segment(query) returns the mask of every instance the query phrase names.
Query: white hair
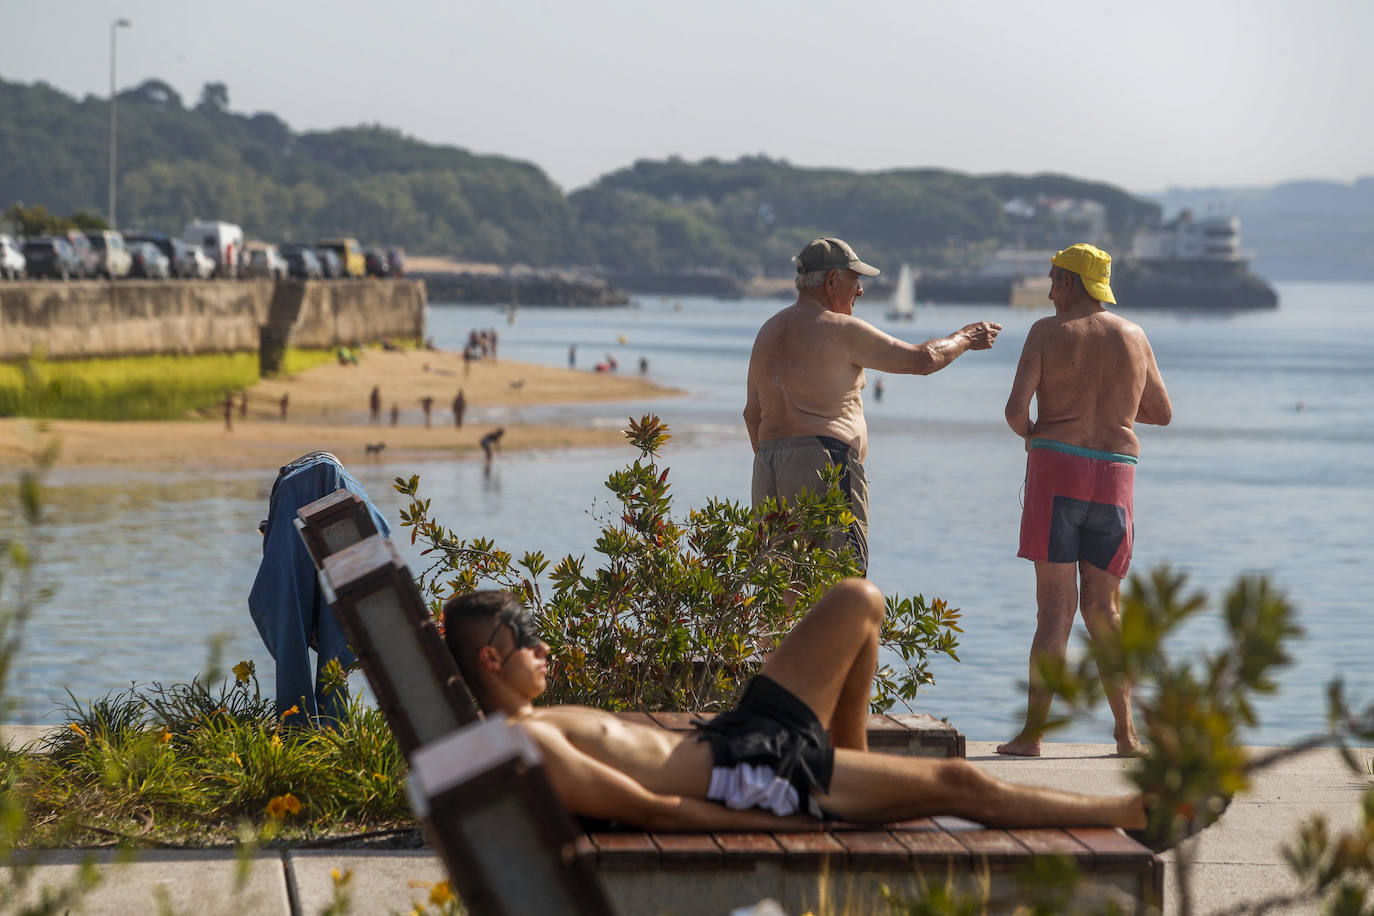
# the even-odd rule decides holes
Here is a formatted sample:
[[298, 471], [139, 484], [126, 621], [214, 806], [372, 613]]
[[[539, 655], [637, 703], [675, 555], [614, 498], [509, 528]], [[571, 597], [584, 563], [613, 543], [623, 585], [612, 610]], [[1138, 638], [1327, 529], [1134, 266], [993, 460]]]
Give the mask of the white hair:
[[[798, 291], [810, 288], [817, 288], [823, 285], [826, 277], [833, 268], [827, 268], [818, 270], [812, 270], [798, 273], [794, 281], [795, 286]], [[792, 261], [799, 269], [803, 266], [801, 260], [797, 257], [793, 257]]]

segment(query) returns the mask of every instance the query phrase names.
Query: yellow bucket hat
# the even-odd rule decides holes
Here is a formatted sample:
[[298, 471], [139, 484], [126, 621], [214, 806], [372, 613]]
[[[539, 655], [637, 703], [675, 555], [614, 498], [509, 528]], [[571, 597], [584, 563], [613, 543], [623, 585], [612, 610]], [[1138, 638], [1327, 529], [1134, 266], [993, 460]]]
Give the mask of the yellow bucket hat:
[[1110, 288], [1111, 256], [1104, 251], [1088, 244], [1081, 243], [1057, 252], [1052, 259], [1052, 264], [1062, 269], [1073, 272], [1079, 276], [1088, 295], [1101, 302], [1115, 304], [1116, 301]]

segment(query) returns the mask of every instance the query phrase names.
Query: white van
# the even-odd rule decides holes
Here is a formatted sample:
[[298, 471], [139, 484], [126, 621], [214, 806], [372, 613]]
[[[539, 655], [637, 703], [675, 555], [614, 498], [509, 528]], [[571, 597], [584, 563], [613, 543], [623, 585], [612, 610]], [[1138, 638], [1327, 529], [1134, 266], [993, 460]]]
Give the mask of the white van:
[[239, 259], [244, 243], [243, 229], [238, 225], [228, 222], [192, 220], [186, 224], [182, 237], [183, 241], [200, 248], [215, 262], [216, 276], [225, 277], [236, 276]]

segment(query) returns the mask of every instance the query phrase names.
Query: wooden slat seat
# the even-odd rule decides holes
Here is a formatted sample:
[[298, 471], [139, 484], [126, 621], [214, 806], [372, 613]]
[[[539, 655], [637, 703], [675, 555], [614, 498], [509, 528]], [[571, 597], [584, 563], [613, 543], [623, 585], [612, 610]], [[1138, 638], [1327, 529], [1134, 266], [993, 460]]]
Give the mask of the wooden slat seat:
[[812, 833], [670, 834], [636, 832], [588, 835], [596, 851], [596, 869], [609, 893], [625, 915], [673, 910], [673, 901], [683, 902], [682, 912], [727, 912], [770, 895], [790, 913], [817, 909], [819, 888], [824, 882], [837, 911], [878, 912], [881, 885], [914, 899], [926, 889], [953, 881], [962, 891], [976, 893], [985, 877], [991, 898], [989, 912], [1011, 912], [1019, 894], [1014, 873], [1037, 855], [1051, 854], [1071, 856], [1093, 889], [1139, 903], [1163, 900], [1163, 862], [1114, 829], [1064, 830], [949, 829], [929, 820], [880, 829], [853, 825]]

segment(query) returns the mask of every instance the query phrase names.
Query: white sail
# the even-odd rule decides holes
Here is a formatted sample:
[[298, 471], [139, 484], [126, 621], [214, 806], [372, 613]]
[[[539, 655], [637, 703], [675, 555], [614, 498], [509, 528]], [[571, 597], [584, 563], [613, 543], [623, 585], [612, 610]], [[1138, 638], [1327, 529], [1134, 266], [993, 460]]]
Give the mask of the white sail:
[[908, 264], [903, 263], [900, 269], [897, 281], [892, 296], [888, 313], [889, 318], [899, 320], [910, 320], [914, 318], [915, 310], [915, 283], [913, 271]]

